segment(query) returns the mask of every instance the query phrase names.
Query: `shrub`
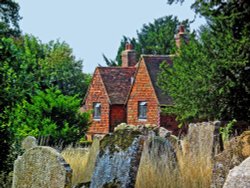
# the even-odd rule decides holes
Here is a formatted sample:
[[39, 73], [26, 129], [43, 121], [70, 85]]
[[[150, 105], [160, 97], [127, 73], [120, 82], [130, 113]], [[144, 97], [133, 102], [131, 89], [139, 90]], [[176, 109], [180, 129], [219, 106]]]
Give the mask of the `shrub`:
[[80, 101], [77, 97], [67, 96], [63, 95], [59, 90], [51, 89], [47, 89], [44, 91], [38, 91], [36, 95], [32, 96], [30, 101], [25, 100], [20, 104], [18, 104], [14, 110], [10, 113], [9, 122], [9, 126], [17, 139], [21, 140], [28, 135], [37, 137], [49, 137], [49, 144], [59, 143], [59, 142], [63, 141], [63, 144], [66, 145], [77, 142], [84, 136], [89, 124], [89, 113], [81, 113], [79, 110]]

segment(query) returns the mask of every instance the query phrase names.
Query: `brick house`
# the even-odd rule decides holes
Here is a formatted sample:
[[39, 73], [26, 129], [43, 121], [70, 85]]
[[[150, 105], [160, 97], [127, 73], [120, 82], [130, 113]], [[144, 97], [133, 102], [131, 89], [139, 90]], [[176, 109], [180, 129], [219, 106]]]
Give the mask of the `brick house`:
[[[84, 99], [82, 110], [85, 111], [92, 110], [92, 115], [91, 117], [92, 123], [87, 134], [89, 140], [95, 134], [106, 134], [113, 131], [115, 126], [123, 122], [134, 125], [149, 124], [153, 124], [164, 127], [170, 130], [177, 135], [178, 131], [177, 123], [174, 116], [166, 115], [162, 113], [162, 109], [167, 106], [172, 104], [171, 98], [162, 91], [157, 85], [157, 76], [160, 71], [160, 64], [165, 63], [172, 64], [171, 56], [163, 55], [141, 55], [139, 61], [136, 60], [136, 53], [130, 44], [127, 44], [125, 49], [122, 53], [122, 67], [97, 67], [94, 72], [92, 80], [87, 93]], [[176, 45], [180, 47], [180, 38], [185, 36], [184, 31], [184, 27], [180, 26], [178, 34], [176, 36]]]

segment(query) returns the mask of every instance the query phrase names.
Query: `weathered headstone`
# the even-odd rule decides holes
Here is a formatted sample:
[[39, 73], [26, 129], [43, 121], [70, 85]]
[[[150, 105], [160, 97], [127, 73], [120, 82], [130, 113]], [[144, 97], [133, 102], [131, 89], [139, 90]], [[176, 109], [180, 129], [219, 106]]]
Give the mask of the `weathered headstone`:
[[[213, 138], [214, 128], [213, 124], [206, 123], [204, 122], [205, 123], [194, 124], [190, 124], [189, 126], [187, 138], [189, 144], [189, 148], [190, 152], [191, 153], [195, 155], [203, 153], [211, 153], [212, 155]], [[207, 147], [204, 147], [205, 146]]]
[[221, 146], [220, 141], [220, 136], [218, 131], [218, 127], [219, 121], [214, 121], [216, 122], [211, 122], [193, 123], [189, 124], [188, 133], [186, 137], [183, 142], [183, 149], [184, 153], [189, 153], [193, 155], [202, 155], [206, 154], [206, 156], [210, 156], [212, 157], [215, 153], [219, 152]]
[[247, 159], [243, 161], [240, 165], [235, 167], [231, 170], [230, 170], [228, 175], [226, 179], [226, 181], [223, 187], [224, 188], [249, 188], [250, 186], [250, 157], [247, 158]]
[[241, 135], [230, 140], [227, 148], [221, 153], [215, 156], [214, 161], [214, 165], [212, 182], [211, 187], [214, 188], [219, 188], [223, 187], [223, 185], [229, 172], [229, 170], [237, 166], [245, 159], [250, 156], [250, 131], [246, 131], [241, 134]]
[[91, 181], [91, 188], [113, 187], [122, 188], [130, 188], [134, 187], [138, 168], [142, 151], [144, 140], [145, 139], [141, 132], [133, 128], [125, 128], [123, 129], [118, 129], [113, 133], [107, 135], [101, 140], [100, 145], [100, 151], [98, 155], [94, 172]]
[[171, 131], [169, 131], [163, 127], [159, 127], [158, 132], [159, 136], [165, 138], [170, 137], [171, 133]]
[[14, 168], [13, 181], [12, 188], [29, 188], [27, 187], [34, 188], [71, 188], [71, 181], [72, 171], [70, 167], [64, 160], [60, 154], [53, 148], [41, 146], [37, 146], [27, 150], [23, 155], [18, 157], [14, 164]]
[[31, 136], [27, 136], [22, 142], [22, 149], [24, 149], [26, 151], [33, 148], [37, 146], [37, 141], [35, 137]]
[[[157, 136], [152, 136], [154, 137], [150, 137], [145, 141], [143, 150], [141, 158], [140, 164], [136, 181], [136, 187], [173, 187], [173, 185], [170, 185], [169, 179], [166, 178], [170, 177], [170, 174], [176, 174], [178, 173], [178, 169], [176, 153], [174, 147], [168, 139]], [[153, 175], [152, 179], [144, 179], [152, 176]], [[155, 181], [156, 179], [157, 176], [157, 181]], [[164, 182], [164, 185], [161, 184]]]

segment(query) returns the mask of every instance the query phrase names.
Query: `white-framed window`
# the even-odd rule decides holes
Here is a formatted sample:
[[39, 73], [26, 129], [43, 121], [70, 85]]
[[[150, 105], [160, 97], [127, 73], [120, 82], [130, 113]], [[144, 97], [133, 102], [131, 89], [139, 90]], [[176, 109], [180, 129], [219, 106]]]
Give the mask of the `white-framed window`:
[[147, 118], [147, 102], [145, 101], [142, 101], [138, 102], [138, 119], [141, 120], [146, 120]]
[[97, 102], [94, 102], [93, 105], [93, 119], [95, 119], [100, 120], [101, 118], [101, 103]]

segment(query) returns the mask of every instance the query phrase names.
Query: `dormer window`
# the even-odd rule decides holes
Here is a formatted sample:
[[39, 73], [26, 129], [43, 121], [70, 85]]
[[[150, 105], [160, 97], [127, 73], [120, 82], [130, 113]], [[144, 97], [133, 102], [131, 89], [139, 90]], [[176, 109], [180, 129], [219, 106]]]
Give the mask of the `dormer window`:
[[143, 101], [142, 101], [138, 103], [138, 119], [141, 120], [146, 120], [147, 118], [147, 102]]
[[93, 104], [93, 119], [98, 120], [102, 119], [101, 118], [101, 103], [95, 102]]

